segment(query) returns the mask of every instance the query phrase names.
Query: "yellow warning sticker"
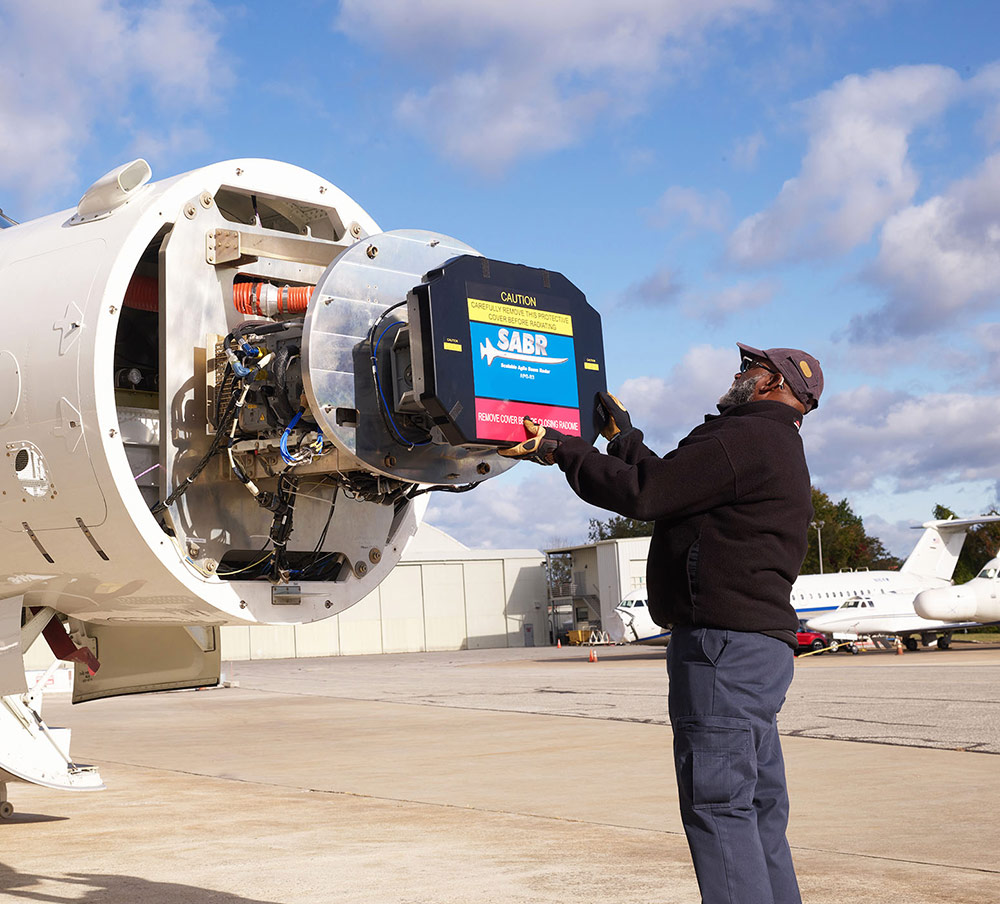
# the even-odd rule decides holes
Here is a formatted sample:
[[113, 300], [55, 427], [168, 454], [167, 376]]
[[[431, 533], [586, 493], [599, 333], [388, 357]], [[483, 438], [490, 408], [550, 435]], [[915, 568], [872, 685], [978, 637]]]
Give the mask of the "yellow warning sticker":
[[447, 341], [447, 340], [443, 342], [443, 346], [444, 350], [460, 352], [462, 351], [462, 346], [460, 343], [453, 341]]
[[534, 309], [516, 308], [506, 304], [468, 298], [469, 320], [516, 328], [572, 337], [572, 319], [570, 315]]
[[595, 360], [591, 359], [587, 359], [584, 363], [584, 369], [595, 371], [599, 371], [600, 369], [598, 364]]

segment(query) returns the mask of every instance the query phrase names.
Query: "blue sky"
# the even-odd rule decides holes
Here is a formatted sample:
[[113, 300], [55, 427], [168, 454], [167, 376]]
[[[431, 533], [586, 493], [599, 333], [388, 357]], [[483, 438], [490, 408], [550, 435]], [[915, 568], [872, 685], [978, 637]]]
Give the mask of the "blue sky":
[[[71, 206], [94, 179], [122, 161], [145, 156], [158, 179], [230, 157], [271, 157], [310, 168], [355, 197], [384, 229], [420, 227], [456, 236], [489, 256], [562, 271], [603, 315], [609, 381], [653, 446], [666, 451], [713, 407], [737, 365], [736, 344], [804, 347], [823, 361], [828, 388], [802, 429], [815, 484], [836, 498], [845, 497], [895, 552], [904, 554], [936, 501], [969, 516], [995, 506], [1000, 478], [1000, 89], [1000, 6], [994, 2], [714, 0], [621, 0], [613, 4], [591, 0], [362, 0], [253, 3], [0, 0], [0, 206], [20, 220]], [[604, 516], [572, 498], [557, 470], [524, 465], [463, 497], [434, 500], [428, 519], [472, 546], [542, 546], [585, 539], [588, 518]]]

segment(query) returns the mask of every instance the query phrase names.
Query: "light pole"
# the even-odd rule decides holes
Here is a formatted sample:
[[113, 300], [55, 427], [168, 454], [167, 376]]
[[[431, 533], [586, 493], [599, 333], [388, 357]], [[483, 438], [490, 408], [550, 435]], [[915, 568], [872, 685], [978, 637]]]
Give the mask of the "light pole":
[[822, 520], [811, 521], [809, 525], [817, 530], [818, 544], [819, 572], [821, 575], [824, 573], [823, 566], [822, 537], [822, 529], [826, 522]]

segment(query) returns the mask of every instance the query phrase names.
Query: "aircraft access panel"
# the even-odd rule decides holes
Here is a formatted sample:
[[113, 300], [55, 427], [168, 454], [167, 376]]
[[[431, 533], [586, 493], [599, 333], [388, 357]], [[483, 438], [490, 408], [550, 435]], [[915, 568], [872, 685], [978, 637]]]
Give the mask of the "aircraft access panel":
[[540, 424], [593, 442], [601, 426], [594, 404], [595, 393], [607, 390], [600, 314], [588, 304], [585, 295], [560, 273], [468, 255], [451, 261], [412, 291], [409, 322], [420, 331], [420, 353], [414, 355], [414, 385], [421, 403], [451, 443], [507, 446], [524, 440], [523, 419], [527, 415]]

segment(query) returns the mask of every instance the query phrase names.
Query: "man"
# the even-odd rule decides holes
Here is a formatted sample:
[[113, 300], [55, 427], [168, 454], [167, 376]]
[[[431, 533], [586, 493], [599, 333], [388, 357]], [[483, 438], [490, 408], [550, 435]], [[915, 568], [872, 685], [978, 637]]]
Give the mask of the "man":
[[786, 836], [788, 801], [776, 719], [791, 680], [798, 622], [789, 594], [806, 552], [808, 527], [812, 514], [810, 481], [799, 432], [803, 415], [817, 407], [824, 381], [818, 360], [800, 350], [779, 348], [760, 350], [739, 343], [743, 358], [729, 390], [717, 403], [721, 414], [708, 417], [662, 459], [643, 444], [643, 435], [615, 397], [602, 392], [597, 399], [606, 414], [607, 455], [585, 441], [525, 421], [526, 441], [500, 454], [560, 465], [574, 491], [584, 500], [630, 518], [655, 521], [647, 565], [648, 604], [655, 623], [673, 628], [667, 652], [670, 718], [674, 736], [674, 759], [682, 817], [704, 904], [797, 904], [801, 901]]

